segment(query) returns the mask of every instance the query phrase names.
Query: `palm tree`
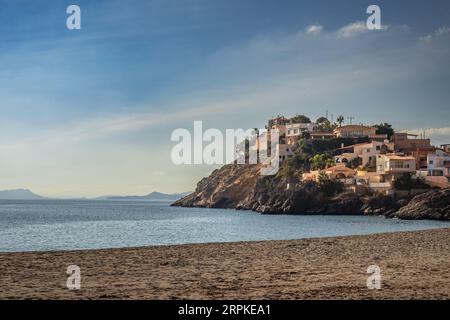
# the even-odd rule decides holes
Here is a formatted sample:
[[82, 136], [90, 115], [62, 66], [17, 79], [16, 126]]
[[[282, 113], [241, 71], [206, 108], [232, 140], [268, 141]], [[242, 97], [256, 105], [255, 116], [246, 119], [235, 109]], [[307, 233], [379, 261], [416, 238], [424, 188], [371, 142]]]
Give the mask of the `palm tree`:
[[336, 120], [339, 124], [340, 128], [341, 127], [343, 122], [344, 122], [344, 117], [341, 115], [339, 115]]

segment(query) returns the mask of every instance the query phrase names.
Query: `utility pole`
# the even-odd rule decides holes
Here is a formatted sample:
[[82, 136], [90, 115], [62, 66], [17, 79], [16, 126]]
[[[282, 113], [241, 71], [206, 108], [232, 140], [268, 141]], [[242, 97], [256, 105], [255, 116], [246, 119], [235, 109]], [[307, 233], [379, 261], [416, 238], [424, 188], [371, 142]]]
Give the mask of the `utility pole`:
[[349, 120], [349, 124], [352, 125], [352, 121], [356, 118], [354, 116], [350, 116], [346, 118]]

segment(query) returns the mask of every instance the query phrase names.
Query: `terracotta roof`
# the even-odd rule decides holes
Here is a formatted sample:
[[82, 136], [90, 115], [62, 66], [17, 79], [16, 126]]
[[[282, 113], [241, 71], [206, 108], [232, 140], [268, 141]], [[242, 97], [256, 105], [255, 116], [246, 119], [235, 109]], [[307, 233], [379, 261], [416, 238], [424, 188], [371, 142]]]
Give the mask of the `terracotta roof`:
[[356, 125], [343, 125], [345, 126], [338, 127], [334, 130], [345, 129], [358, 129], [362, 128], [369, 129], [377, 129], [377, 128], [372, 126]]
[[349, 168], [344, 165], [338, 165], [336, 166], [330, 167], [325, 169], [325, 171], [349, 171], [354, 172], [354, 170]]
[[371, 142], [367, 142], [365, 143], [361, 143], [355, 144], [340, 148], [334, 149], [337, 150], [343, 150], [351, 148], [358, 146], [366, 145], [370, 145], [373, 143]]
[[389, 154], [385, 155], [385, 156], [392, 160], [416, 160], [415, 157], [409, 156], [394, 155], [390, 155]]
[[316, 136], [335, 136], [335, 134], [333, 133], [319, 133], [315, 132], [317, 133], [312, 133], [309, 135]]

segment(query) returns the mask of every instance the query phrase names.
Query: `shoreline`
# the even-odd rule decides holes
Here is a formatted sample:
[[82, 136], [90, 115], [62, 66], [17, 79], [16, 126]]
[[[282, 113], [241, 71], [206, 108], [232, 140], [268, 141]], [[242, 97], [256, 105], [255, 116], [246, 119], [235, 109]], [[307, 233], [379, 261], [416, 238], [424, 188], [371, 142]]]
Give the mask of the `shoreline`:
[[[148, 246], [131, 248], [83, 250], [0, 253], [0, 299], [7, 299], [446, 299], [450, 298], [450, 227], [418, 231], [394, 232], [338, 237], [310, 238], [295, 240], [278, 240]], [[66, 289], [67, 267], [73, 264], [80, 266], [82, 278], [80, 291]], [[367, 290], [367, 267], [374, 264], [381, 268], [382, 290]]]
[[[69, 253], [79, 253], [95, 251], [103, 251], [128, 249], [139, 250], [139, 249], [169, 247], [185, 247], [200, 245], [211, 245], [234, 244], [238, 244], [249, 243], [247, 244], [270, 242], [312, 240], [331, 239], [361, 237], [376, 235], [386, 235], [396, 233], [404, 233], [426, 231], [430, 231], [450, 229], [450, 221], [442, 220], [443, 222], [448, 223], [448, 226], [436, 227], [425, 229], [406, 231], [394, 231], [378, 232], [363, 234], [342, 235], [336, 236], [320, 236], [300, 238], [291, 239], [259, 240], [226, 241], [210, 242], [193, 242], [173, 244], [153, 244], [140, 246], [118, 247], [95, 248], [91, 249], [66, 249], [50, 250], [16, 251], [0, 251], [0, 258], [2, 255], [15, 254], [39, 254], [52, 253], [56, 254]], [[378, 217], [388, 219], [395, 219], [402, 220], [397, 218], [388, 218], [384, 216], [371, 216], [374, 217]], [[437, 221], [430, 219], [424, 219], [420, 221]], [[312, 216], [321, 215], [323, 214], [311, 214]], [[325, 216], [337, 216], [335, 215], [322, 215]], [[235, 209], [224, 209], [227, 210], [237, 210]], [[284, 214], [287, 215], [297, 215], [295, 214]], [[253, 211], [245, 210], [249, 212], [255, 212]], [[224, 210], [219, 208], [212, 208], [217, 209]], [[353, 214], [348, 216], [354, 216]]]

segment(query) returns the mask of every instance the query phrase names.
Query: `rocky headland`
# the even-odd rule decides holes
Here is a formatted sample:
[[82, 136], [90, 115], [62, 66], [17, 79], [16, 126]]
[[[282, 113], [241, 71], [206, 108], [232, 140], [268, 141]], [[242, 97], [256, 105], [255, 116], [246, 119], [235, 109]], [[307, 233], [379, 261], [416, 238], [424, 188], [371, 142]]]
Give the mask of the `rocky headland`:
[[260, 165], [243, 165], [229, 164], [212, 172], [210, 176], [203, 179], [199, 182], [194, 192], [172, 204], [173, 206], [192, 207], [225, 208], [244, 210], [251, 210], [265, 214], [331, 214], [382, 215], [393, 218], [406, 219], [427, 219], [450, 220], [450, 189], [439, 190], [429, 189], [415, 196], [406, 192], [400, 197], [393, 195], [383, 195], [371, 192], [360, 194], [341, 188], [330, 181], [324, 184], [299, 181], [295, 174], [286, 175], [282, 168], [277, 176], [259, 176]]

